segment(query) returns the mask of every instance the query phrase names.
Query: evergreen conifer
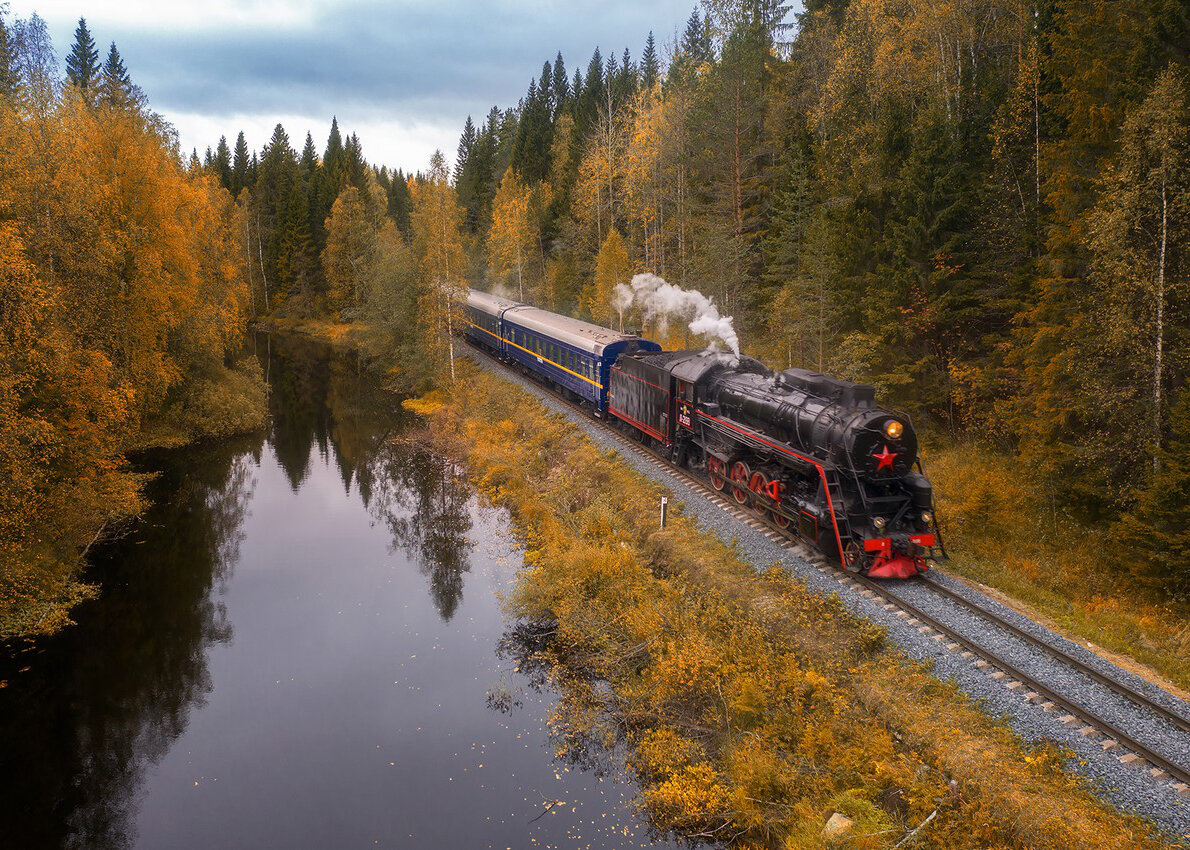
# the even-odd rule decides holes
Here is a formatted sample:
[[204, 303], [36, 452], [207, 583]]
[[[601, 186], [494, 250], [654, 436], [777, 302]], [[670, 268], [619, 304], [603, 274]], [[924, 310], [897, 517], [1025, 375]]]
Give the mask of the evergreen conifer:
[[641, 82], [645, 91], [652, 91], [660, 77], [660, 66], [653, 33], [650, 30], [646, 43], [641, 62]]
[[102, 103], [115, 108], [126, 108], [135, 104], [135, 89], [117, 48], [115, 42], [111, 42], [108, 55], [103, 67], [99, 85], [99, 98]]
[[98, 50], [84, 18], [80, 17], [74, 35], [73, 48], [66, 58], [67, 81], [82, 92], [95, 87], [100, 69]]
[[221, 136], [214, 154], [214, 164], [215, 172], [224, 188], [231, 190], [232, 180], [232, 170], [231, 153], [225, 136]]

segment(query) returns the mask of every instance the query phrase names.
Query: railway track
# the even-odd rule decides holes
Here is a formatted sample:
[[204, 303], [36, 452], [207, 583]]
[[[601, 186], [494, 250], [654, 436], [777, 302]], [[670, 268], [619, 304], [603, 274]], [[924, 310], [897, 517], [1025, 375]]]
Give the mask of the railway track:
[[[1175, 762], [1075, 698], [1065, 695], [996, 652], [897, 592], [898, 583], [879, 582], [845, 571], [802, 543], [793, 533], [776, 525], [766, 517], [732, 502], [703, 479], [690, 471], [673, 466], [653, 448], [627, 436], [606, 421], [592, 417], [587, 409], [551, 392], [550, 398], [578, 413], [621, 446], [673, 476], [764, 535], [877, 604], [928, 637], [942, 642], [945, 649], [957, 653], [1026, 701], [1057, 715], [1057, 722], [1099, 742], [1106, 757], [1115, 757], [1124, 766], [1146, 771], [1154, 781], [1172, 780], [1174, 793], [1190, 800], [1190, 767]], [[1029, 648], [1046, 654], [1069, 670], [1105, 688], [1182, 734], [1190, 734], [1190, 719], [1158, 703], [1140, 691], [1097, 670], [1083, 660], [1028, 632], [998, 613], [971, 600], [931, 578], [921, 577], [904, 584], [925, 588], [967, 612], [982, 619]], [[483, 358], [516, 377], [526, 377], [521, 372], [485, 354]]]

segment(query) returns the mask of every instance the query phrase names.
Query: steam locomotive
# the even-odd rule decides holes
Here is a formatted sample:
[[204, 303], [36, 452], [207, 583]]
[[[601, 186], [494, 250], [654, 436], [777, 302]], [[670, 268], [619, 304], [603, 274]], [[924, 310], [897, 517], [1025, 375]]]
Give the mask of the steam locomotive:
[[907, 578], [927, 570], [927, 560], [946, 557], [932, 505], [932, 490], [918, 463], [916, 434], [908, 417], [875, 405], [875, 388], [793, 368], [774, 374], [756, 359], [708, 351], [661, 351], [656, 343], [490, 295], [472, 291], [461, 311], [463, 332], [472, 342], [588, 407], [595, 416], [614, 420], [624, 431], [666, 453], [672, 463], [704, 472], [715, 490], [727, 493], [736, 503], [770, 516], [775, 525], [795, 530], [798, 536], [851, 571], [875, 578]]
[[608, 411], [632, 430], [666, 450], [674, 464], [704, 470], [712, 485], [739, 504], [766, 514], [781, 528], [793, 527], [803, 540], [842, 562], [846, 569], [875, 578], [907, 578], [927, 570], [927, 560], [945, 557], [933, 511], [931, 486], [918, 463], [916, 435], [908, 416], [876, 406], [874, 388], [799, 369], [788, 369], [775, 375], [758, 361], [705, 350], [621, 355], [610, 372]]

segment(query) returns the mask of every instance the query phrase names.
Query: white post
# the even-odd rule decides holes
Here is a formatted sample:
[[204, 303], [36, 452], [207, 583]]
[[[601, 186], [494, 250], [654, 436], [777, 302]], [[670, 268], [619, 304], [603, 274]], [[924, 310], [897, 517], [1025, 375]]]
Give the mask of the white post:
[[663, 495], [661, 498], [660, 515], [660, 525], [662, 529], [666, 528], [668, 497]]

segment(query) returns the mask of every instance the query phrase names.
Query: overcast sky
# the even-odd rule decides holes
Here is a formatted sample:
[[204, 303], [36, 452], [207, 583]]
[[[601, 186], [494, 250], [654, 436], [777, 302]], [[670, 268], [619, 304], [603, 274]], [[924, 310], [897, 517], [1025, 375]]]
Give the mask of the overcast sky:
[[434, 148], [442, 148], [452, 162], [462, 124], [469, 113], [479, 122], [492, 105], [514, 106], [545, 61], [561, 49], [571, 78], [576, 67], [585, 68], [595, 47], [620, 55], [626, 45], [637, 60], [651, 29], [663, 54], [689, 16], [697, 0], [500, 0], [493, 2], [378, 0], [209, 0], [201, 3], [176, 0], [127, 0], [83, 3], [76, 0], [9, 0], [11, 16], [26, 17], [35, 11], [46, 20], [61, 60], [69, 51], [78, 17], [84, 16], [103, 56], [114, 39], [134, 81], [146, 91], [151, 106], [178, 127], [183, 150], [212, 148], [224, 133], [232, 143], [238, 130], [244, 130], [250, 147], [258, 150], [281, 121], [298, 149], [310, 130], [321, 152], [334, 114], [344, 132], [358, 132], [368, 160], [407, 170], [424, 168]]

